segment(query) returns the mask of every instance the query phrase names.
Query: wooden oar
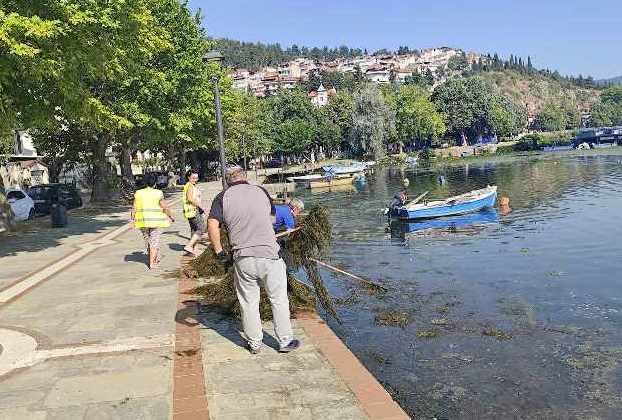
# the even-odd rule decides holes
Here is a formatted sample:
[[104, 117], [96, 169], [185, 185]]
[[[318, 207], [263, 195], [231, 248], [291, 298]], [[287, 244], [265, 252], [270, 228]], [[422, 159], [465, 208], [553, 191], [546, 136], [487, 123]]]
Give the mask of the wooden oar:
[[369, 286], [380, 289], [381, 290], [386, 291], [389, 290], [385, 287], [376, 283], [370, 281], [358, 276], [340, 269], [331, 265], [321, 261], [314, 258], [309, 258], [309, 260], [315, 262], [319, 265], [329, 269], [337, 273], [348, 276]]
[[423, 193], [410, 202], [407, 203], [407, 205], [410, 205], [415, 204], [425, 197], [430, 192], [428, 191], [427, 191]]

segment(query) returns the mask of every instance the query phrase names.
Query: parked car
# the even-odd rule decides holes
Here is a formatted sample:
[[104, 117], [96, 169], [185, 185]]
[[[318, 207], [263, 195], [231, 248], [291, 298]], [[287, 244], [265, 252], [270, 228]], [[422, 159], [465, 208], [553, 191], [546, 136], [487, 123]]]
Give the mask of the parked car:
[[54, 198], [57, 197], [59, 202], [64, 205], [67, 209], [77, 208], [82, 206], [82, 199], [77, 189], [72, 184], [45, 184], [31, 187], [28, 191], [28, 195], [33, 199], [35, 206], [35, 213], [43, 215], [50, 213], [52, 203]]
[[29, 220], [34, 218], [35, 214], [35, 204], [31, 197], [19, 188], [9, 188], [6, 192], [6, 198], [14, 214], [17, 221]]

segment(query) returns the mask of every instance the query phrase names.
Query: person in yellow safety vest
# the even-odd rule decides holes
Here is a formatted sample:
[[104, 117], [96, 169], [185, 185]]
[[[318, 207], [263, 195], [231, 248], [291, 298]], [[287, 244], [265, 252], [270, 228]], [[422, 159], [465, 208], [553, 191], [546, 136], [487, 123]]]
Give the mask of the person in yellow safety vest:
[[188, 243], [184, 248], [185, 253], [193, 256], [197, 256], [197, 244], [206, 232], [206, 226], [204, 218], [205, 210], [202, 204], [201, 197], [201, 191], [197, 185], [199, 178], [198, 172], [192, 169], [187, 172], [186, 177], [187, 182], [184, 187], [182, 196], [183, 198], [183, 208], [184, 216], [189, 222], [191, 233], [191, 237]]
[[161, 228], [168, 227], [174, 219], [161, 191], [155, 188], [157, 180], [154, 174], [147, 174], [144, 178], [145, 188], [136, 191], [134, 198], [134, 206], [131, 213], [131, 218], [136, 228], [140, 229], [146, 244], [148, 259], [148, 266], [151, 270], [156, 267], [160, 258], [159, 251]]

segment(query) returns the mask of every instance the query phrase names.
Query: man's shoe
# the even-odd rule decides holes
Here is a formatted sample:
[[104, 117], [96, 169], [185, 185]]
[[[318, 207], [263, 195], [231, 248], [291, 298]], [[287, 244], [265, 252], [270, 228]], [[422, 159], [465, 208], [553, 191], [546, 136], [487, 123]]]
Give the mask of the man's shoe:
[[279, 352], [284, 353], [288, 353], [297, 349], [301, 346], [301, 342], [297, 339], [293, 339], [288, 345], [279, 349]]
[[247, 345], [247, 347], [250, 353], [254, 355], [256, 355], [260, 353], [261, 351], [261, 347], [253, 347], [249, 345]]

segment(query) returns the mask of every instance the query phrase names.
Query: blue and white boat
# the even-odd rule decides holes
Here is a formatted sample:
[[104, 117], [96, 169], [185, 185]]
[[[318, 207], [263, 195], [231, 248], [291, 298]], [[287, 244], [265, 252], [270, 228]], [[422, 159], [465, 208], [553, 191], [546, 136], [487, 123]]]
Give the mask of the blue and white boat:
[[498, 223], [498, 217], [497, 212], [494, 208], [490, 208], [481, 211], [462, 215], [439, 218], [401, 221], [396, 221], [399, 225], [400, 231], [404, 233], [408, 233], [433, 230], [445, 230], [458, 229], [489, 224]]
[[466, 214], [495, 206], [497, 194], [497, 186], [489, 186], [479, 190], [475, 190], [461, 195], [448, 198], [444, 200], [407, 204], [397, 209], [398, 218], [407, 220], [418, 219], [425, 219]]
[[367, 165], [363, 163], [357, 162], [352, 162], [351, 164], [345, 165], [327, 165], [322, 167], [322, 169], [326, 174], [335, 175], [341, 175], [358, 173], [363, 172], [367, 169]]

